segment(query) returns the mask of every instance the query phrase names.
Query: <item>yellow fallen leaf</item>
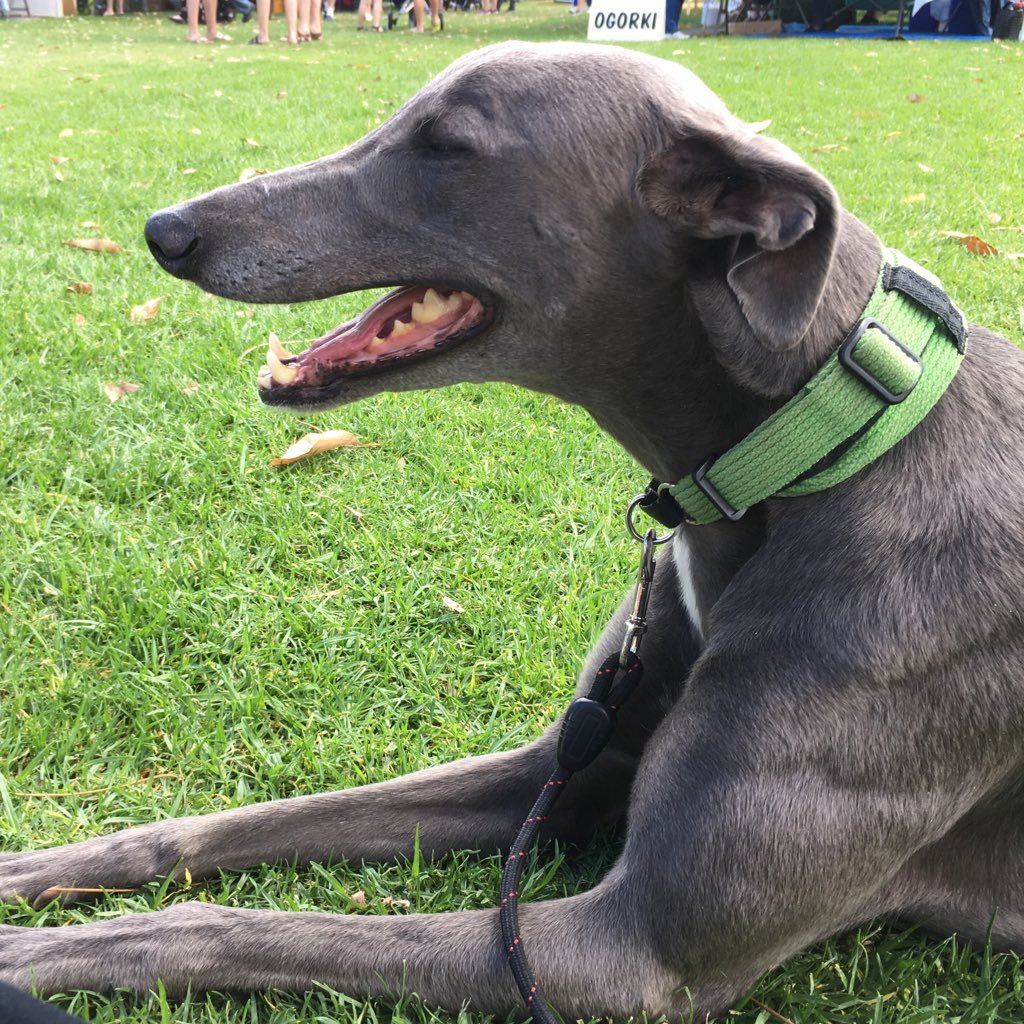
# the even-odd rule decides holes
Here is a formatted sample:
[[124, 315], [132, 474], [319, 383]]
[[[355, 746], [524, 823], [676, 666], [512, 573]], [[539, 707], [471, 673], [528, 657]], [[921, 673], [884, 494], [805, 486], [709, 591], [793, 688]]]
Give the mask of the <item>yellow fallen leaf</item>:
[[66, 164], [70, 162], [70, 158], [65, 156], [57, 155], [51, 155], [49, 159], [53, 164], [58, 165], [62, 165]]
[[53, 172], [54, 177], [56, 181], [61, 182], [65, 180], [63, 175], [60, 170], [55, 168]]
[[921, 162], [918, 162], [917, 167], [922, 173], [931, 174], [935, 173], [933, 168]]
[[91, 295], [93, 292], [93, 285], [88, 282], [75, 281], [67, 286], [66, 291], [71, 294], [82, 294]]
[[153, 319], [159, 310], [162, 301], [162, 297], [157, 297], [139, 305], [131, 306], [130, 319], [133, 324], [140, 324], [145, 323]]
[[183, 175], [192, 175], [198, 172], [195, 168], [188, 167], [182, 170], [181, 173]]
[[91, 251], [115, 254], [124, 252], [121, 246], [109, 239], [101, 238], [87, 238], [85, 239], [71, 239], [63, 242], [64, 246], [79, 248]]
[[182, 387], [183, 394], [190, 395], [196, 393], [200, 387], [200, 383], [192, 381]]
[[106, 396], [111, 403], [115, 403], [127, 394], [133, 393], [139, 389], [139, 385], [121, 380], [117, 385], [109, 383], [103, 385], [104, 392]]
[[270, 460], [270, 465], [275, 466], [287, 465], [339, 447], [378, 447], [374, 444], [361, 445], [356, 435], [344, 430], [333, 430], [320, 433], [309, 433], [289, 447], [280, 457]]
[[74, 129], [70, 128], [65, 128], [60, 131], [57, 138], [67, 138], [72, 136], [75, 134]]
[[258, 148], [262, 145], [258, 141], [250, 137], [243, 138], [244, 143], [249, 146]]
[[239, 182], [243, 182], [251, 180], [256, 177], [267, 174], [269, 172], [264, 169], [260, 169], [249, 167], [245, 167], [240, 173], [238, 179]]
[[76, 313], [73, 318], [73, 322], [74, 326], [79, 327], [85, 326], [88, 322], [86, 317], [80, 313]]
[[925, 201], [927, 197], [925, 193], [915, 193], [906, 195], [901, 199], [901, 203], [906, 204], [917, 203]]
[[87, 229], [92, 230], [102, 230], [102, 225], [96, 222], [88, 220], [81, 222], [80, 226]]

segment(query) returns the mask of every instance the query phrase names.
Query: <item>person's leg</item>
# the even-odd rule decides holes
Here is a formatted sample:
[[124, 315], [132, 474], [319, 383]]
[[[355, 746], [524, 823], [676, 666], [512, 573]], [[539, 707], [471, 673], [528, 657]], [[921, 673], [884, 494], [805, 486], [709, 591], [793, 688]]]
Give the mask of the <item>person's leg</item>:
[[414, 0], [413, 8], [414, 22], [414, 26], [413, 31], [422, 33], [424, 30], [424, 0]]
[[372, 5], [372, 27], [375, 32], [379, 32], [383, 31], [382, 24], [382, 0], [373, 0]]
[[313, 40], [319, 40], [322, 36], [321, 5], [321, 0], [308, 0], [309, 6], [309, 37]]
[[367, 14], [371, 5], [371, 0], [360, 0], [360, 1], [357, 11], [357, 31], [364, 31]]
[[281, 40], [293, 44], [298, 42], [297, 24], [298, 18], [298, 0], [284, 0], [284, 10], [287, 34]]
[[297, 0], [297, 37], [299, 41], [308, 41], [310, 37], [310, 9], [312, 5], [311, 0]]
[[190, 42], [199, 43], [205, 41], [199, 31], [199, 4], [200, 0], [186, 0], [186, 19], [188, 27], [188, 32], [187, 37]]
[[219, 32], [217, 22], [217, 0], [203, 0], [203, 7], [205, 14], [207, 39], [211, 41], [221, 40], [225, 40], [228, 38]]
[[257, 22], [257, 36], [255, 37], [259, 44], [269, 44], [270, 40], [269, 35], [269, 24], [271, 4], [271, 0], [255, 0], [256, 4]]
[[679, 30], [678, 24], [681, 11], [681, 0], [667, 0], [666, 4], [665, 27], [665, 32], [666, 36], [670, 36]]

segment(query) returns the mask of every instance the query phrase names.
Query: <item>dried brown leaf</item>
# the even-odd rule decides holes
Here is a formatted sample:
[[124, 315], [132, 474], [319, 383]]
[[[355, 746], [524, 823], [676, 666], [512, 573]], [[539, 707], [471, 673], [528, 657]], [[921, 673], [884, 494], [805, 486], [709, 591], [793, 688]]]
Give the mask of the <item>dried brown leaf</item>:
[[351, 902], [359, 906], [367, 906], [367, 901], [366, 896], [364, 891], [360, 890], [353, 893], [349, 898]]
[[183, 394], [190, 395], [195, 393], [199, 390], [200, 386], [198, 382], [192, 381], [182, 387]]
[[460, 614], [464, 613], [464, 607], [456, 601], [446, 595], [442, 595], [442, 603], [446, 609], [455, 613]]
[[238, 179], [239, 182], [243, 182], [251, 180], [256, 177], [264, 175], [268, 173], [268, 170], [249, 167], [245, 167], [240, 173]]
[[57, 182], [61, 182], [65, 181], [63, 173], [59, 169], [55, 168], [53, 172], [54, 178]]
[[88, 322], [86, 317], [80, 313], [76, 313], [73, 318], [73, 322], [74, 326], [79, 327], [85, 326]]
[[62, 242], [65, 246], [84, 249], [91, 251], [112, 254], [117, 254], [123, 252], [123, 248], [110, 239], [102, 238], [87, 238], [83, 239], [72, 239]]
[[332, 430], [321, 433], [309, 433], [289, 447], [281, 456], [270, 461], [271, 466], [283, 466], [341, 447], [376, 447], [376, 445], [361, 445], [356, 435], [344, 430]]
[[975, 235], [951, 231], [941, 231], [942, 235], [960, 242], [971, 252], [976, 255], [986, 256], [998, 254], [998, 249]]
[[115, 403], [127, 394], [133, 393], [139, 389], [139, 385], [121, 380], [117, 385], [109, 383], [103, 385], [104, 392], [106, 396], [111, 403]]
[[66, 291], [71, 294], [80, 294], [91, 295], [93, 292], [93, 285], [89, 282], [76, 281], [67, 286]]
[[141, 304], [132, 306], [130, 314], [130, 319], [132, 323], [137, 324], [145, 323], [151, 320], [157, 315], [162, 301], [162, 297], [156, 297]]
[[927, 99], [924, 95], [916, 93], [911, 93], [906, 96], [906, 100], [911, 103], [919, 103], [923, 102]]
[[53, 164], [58, 165], [62, 165], [66, 164], [70, 162], [70, 158], [65, 156], [57, 155], [51, 155], [49, 159]]
[[411, 903], [408, 899], [396, 898], [388, 896], [381, 899], [381, 903], [385, 906], [402, 908], [406, 909], [410, 907]]

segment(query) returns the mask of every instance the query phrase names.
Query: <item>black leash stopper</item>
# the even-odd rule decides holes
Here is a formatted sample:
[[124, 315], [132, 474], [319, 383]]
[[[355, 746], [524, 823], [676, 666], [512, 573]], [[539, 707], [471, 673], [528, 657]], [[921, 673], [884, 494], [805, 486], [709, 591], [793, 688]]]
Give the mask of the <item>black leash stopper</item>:
[[620, 650], [612, 652], [597, 669], [589, 694], [574, 699], [565, 713], [557, 747], [557, 765], [542, 790], [512, 845], [503, 872], [499, 917], [503, 944], [514, 979], [535, 1024], [558, 1024], [558, 1018], [546, 1002], [527, 958], [518, 916], [519, 888], [525, 858], [554, 804], [574, 773], [588, 766], [605, 747], [614, 729], [616, 712], [634, 691], [642, 676], [642, 666], [637, 652], [647, 627], [647, 614], [655, 568], [655, 548], [671, 539], [671, 532], [659, 539], [652, 528], [642, 535], [633, 524], [633, 513], [646, 496], [640, 495], [631, 502], [625, 515], [630, 534], [642, 544], [642, 556], [631, 613], [627, 619], [624, 638]]

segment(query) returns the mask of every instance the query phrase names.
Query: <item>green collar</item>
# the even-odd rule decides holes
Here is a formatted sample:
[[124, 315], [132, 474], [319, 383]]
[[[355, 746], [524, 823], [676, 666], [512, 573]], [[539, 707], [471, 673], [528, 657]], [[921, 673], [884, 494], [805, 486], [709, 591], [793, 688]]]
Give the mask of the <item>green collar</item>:
[[809, 494], [838, 484], [883, 454], [919, 424], [949, 386], [966, 350], [967, 331], [963, 315], [947, 296], [936, 278], [900, 253], [886, 249], [881, 273], [860, 321], [838, 349], [792, 399], [726, 453], [708, 460], [674, 485], [653, 480], [640, 507], [668, 527], [684, 522], [699, 524], [739, 519], [748, 508], [770, 497], [791, 497]]

